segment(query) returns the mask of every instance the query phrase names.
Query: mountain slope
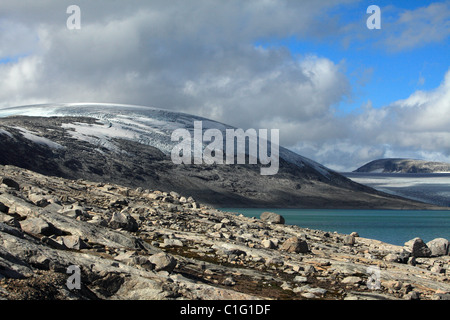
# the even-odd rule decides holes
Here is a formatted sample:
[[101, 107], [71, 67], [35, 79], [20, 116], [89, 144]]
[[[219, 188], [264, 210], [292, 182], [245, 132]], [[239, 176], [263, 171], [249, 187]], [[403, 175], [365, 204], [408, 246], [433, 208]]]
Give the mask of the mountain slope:
[[381, 159], [375, 160], [366, 164], [354, 171], [355, 172], [359, 172], [374, 173], [378, 172], [383, 173], [435, 173], [450, 172], [450, 164], [448, 163], [427, 161], [422, 160], [408, 159], [396, 159]]
[[430, 206], [381, 193], [356, 183], [306, 158], [280, 147], [280, 166], [278, 174], [271, 176], [261, 176], [259, 165], [175, 165], [170, 159], [170, 151], [176, 143], [171, 141], [171, 134], [175, 129], [184, 128], [192, 132], [194, 121], [202, 121], [204, 130], [214, 128], [224, 131], [232, 127], [207, 119], [186, 114], [153, 108], [118, 105], [94, 104], [55, 104], [12, 108], [0, 110], [0, 142], [4, 151], [0, 154], [0, 164], [11, 164], [43, 174], [71, 179], [85, 179], [99, 182], [120, 184], [125, 186], [164, 191], [173, 191], [192, 196], [198, 201], [218, 207], [351, 208], [362, 208], [423, 209]]

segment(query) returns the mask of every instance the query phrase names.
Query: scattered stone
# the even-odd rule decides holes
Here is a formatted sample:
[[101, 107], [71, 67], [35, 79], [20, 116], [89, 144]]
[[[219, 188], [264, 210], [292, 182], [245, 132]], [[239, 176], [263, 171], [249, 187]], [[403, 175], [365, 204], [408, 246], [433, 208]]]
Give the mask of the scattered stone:
[[309, 292], [304, 292], [306, 293], [301, 293], [301, 296], [304, 298], [309, 299], [313, 299], [317, 298], [314, 294]]
[[169, 239], [165, 238], [163, 243], [164, 245], [164, 247], [183, 247], [183, 245], [184, 245], [182, 241], [178, 239]]
[[435, 257], [447, 255], [449, 254], [449, 242], [447, 239], [441, 238], [437, 238], [433, 240], [432, 240], [426, 244], [427, 246], [431, 251], [431, 256]]
[[266, 239], [261, 242], [261, 243], [264, 248], [271, 249], [276, 249], [277, 246], [275, 245], [273, 241], [269, 239]]
[[413, 255], [412, 257], [409, 257], [407, 261], [407, 264], [410, 265], [415, 266], [416, 264], [416, 259]]
[[151, 256], [148, 260], [153, 264], [155, 265], [155, 271], [166, 271], [170, 273], [172, 272], [177, 264], [177, 260], [170, 255], [163, 252]]
[[397, 262], [397, 263], [401, 262], [399, 258], [398, 254], [392, 253], [390, 253], [386, 255], [383, 259], [384, 261], [389, 262]]
[[353, 285], [357, 285], [363, 282], [363, 281], [360, 277], [354, 276], [351, 276], [344, 278], [342, 281], [343, 284]]
[[416, 291], [412, 291], [403, 296], [403, 299], [408, 300], [420, 300], [420, 296]]
[[13, 189], [18, 191], [20, 190], [20, 186], [17, 182], [12, 179], [4, 177], [2, 178], [0, 178], [0, 184], [3, 184]]
[[138, 225], [136, 221], [132, 216], [127, 213], [123, 212], [114, 212], [108, 225], [112, 228], [115, 229], [122, 229], [127, 231], [134, 232], [138, 230]]
[[344, 245], [349, 246], [353, 246], [355, 243], [355, 237], [351, 235], [346, 235], [348, 236], [345, 236], [343, 240], [344, 244]]
[[228, 277], [223, 281], [223, 285], [228, 286], [232, 286], [236, 285], [236, 283], [232, 277]]
[[64, 236], [63, 239], [63, 243], [66, 247], [70, 249], [74, 249], [78, 250], [90, 248], [91, 247], [78, 236], [72, 235], [70, 236]]
[[444, 273], [445, 271], [442, 267], [438, 265], [435, 265], [431, 267], [430, 271], [437, 273]]
[[297, 237], [292, 237], [285, 241], [280, 248], [280, 250], [286, 251], [292, 253], [307, 253], [309, 252], [309, 248], [307, 242]]
[[55, 234], [56, 234], [56, 229], [50, 224], [41, 218], [35, 217], [37, 218], [30, 217], [25, 220], [20, 222], [20, 225], [23, 231], [24, 231], [28, 233], [39, 235], [37, 234], [48, 236]]
[[[19, 297], [70, 299], [180, 299], [189, 300], [222, 299], [280, 299], [280, 287], [286, 290], [281, 295], [303, 299], [403, 299], [444, 300], [450, 296], [450, 284], [445, 280], [450, 270], [448, 256], [442, 255], [448, 245], [440, 238], [423, 245], [417, 240], [404, 248], [359, 237], [354, 232], [349, 235], [312, 230], [295, 226], [266, 223], [258, 219], [247, 218], [240, 214], [225, 212], [199, 204], [196, 210], [191, 205], [195, 200], [172, 193], [124, 188], [116, 185], [67, 180], [39, 175], [22, 169], [0, 166], [0, 176], [12, 176], [20, 186], [19, 190], [2, 188], [4, 192], [0, 194], [0, 300]], [[66, 283], [68, 266], [79, 266], [82, 273], [82, 290], [69, 292], [66, 286], [54, 284]], [[373, 278], [367, 268], [372, 265], [381, 267], [381, 288], [373, 290], [364, 284]], [[33, 295], [25, 296], [37, 283], [43, 283]], [[426, 246], [433, 257], [419, 257]], [[37, 200], [40, 196], [50, 202], [45, 207]]]
[[263, 212], [260, 217], [261, 220], [265, 222], [269, 222], [273, 224], [283, 224], [285, 223], [285, 219], [281, 215], [271, 212]]
[[410, 240], [404, 244], [404, 247], [406, 251], [410, 252], [413, 257], [430, 257], [431, 255], [431, 251], [423, 241], [421, 238], [415, 238], [411, 240]]
[[15, 217], [4, 214], [0, 212], [0, 222], [4, 223], [9, 226], [20, 229], [21, 227], [19, 222]]
[[50, 203], [50, 202], [46, 195], [30, 193], [28, 196], [29, 200], [30, 200], [36, 205], [40, 207], [45, 207], [51, 204]]
[[304, 283], [308, 282], [308, 278], [303, 276], [296, 276], [293, 281], [299, 283]]

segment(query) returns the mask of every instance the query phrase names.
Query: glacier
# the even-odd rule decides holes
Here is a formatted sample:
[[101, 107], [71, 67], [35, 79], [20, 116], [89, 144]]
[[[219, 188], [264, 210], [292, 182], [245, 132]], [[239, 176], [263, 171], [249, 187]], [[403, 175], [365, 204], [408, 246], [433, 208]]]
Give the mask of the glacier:
[[[23, 106], [1, 109], [0, 117], [19, 116], [62, 117], [66, 116], [79, 117], [90, 117], [98, 120], [97, 124], [76, 123], [64, 124], [65, 128], [69, 129], [72, 137], [115, 152], [121, 152], [120, 148], [114, 143], [113, 138], [127, 139], [157, 148], [168, 156], [176, 143], [170, 140], [172, 132], [177, 129], [186, 129], [193, 134], [195, 121], [202, 121], [204, 131], [211, 129], [219, 129], [225, 134], [226, 129], [237, 129], [232, 126], [198, 116], [152, 107], [121, 104], [99, 103], [59, 103], [57, 104], [46, 104]], [[280, 158], [301, 168], [305, 166], [311, 167], [327, 179], [331, 179], [332, 170], [312, 160], [291, 151], [286, 148], [280, 147], [279, 154]]]

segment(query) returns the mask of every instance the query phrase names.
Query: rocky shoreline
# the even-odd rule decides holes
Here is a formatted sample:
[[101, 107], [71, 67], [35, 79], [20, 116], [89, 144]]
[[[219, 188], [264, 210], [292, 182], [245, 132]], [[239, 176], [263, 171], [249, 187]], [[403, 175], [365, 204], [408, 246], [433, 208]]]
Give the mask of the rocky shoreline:
[[[12, 166], [0, 166], [0, 300], [67, 300], [71, 299], [104, 300], [241, 300], [274, 299], [297, 300], [412, 300], [450, 300], [450, 261], [448, 239], [437, 239], [425, 244], [420, 238], [413, 239], [401, 247], [359, 237], [356, 232], [348, 235], [308, 229], [284, 224], [283, 217], [268, 212], [259, 219], [245, 217], [237, 213], [224, 212], [201, 204], [188, 195], [125, 187], [116, 185], [46, 176]], [[74, 277], [70, 270], [79, 270], [79, 289]]]

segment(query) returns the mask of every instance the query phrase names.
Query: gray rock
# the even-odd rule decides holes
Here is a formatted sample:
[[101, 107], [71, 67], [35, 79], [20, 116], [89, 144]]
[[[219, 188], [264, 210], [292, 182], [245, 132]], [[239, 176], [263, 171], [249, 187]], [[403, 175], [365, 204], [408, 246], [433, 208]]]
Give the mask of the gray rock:
[[108, 226], [108, 223], [103, 217], [95, 215], [96, 216], [93, 216], [91, 220], [88, 221], [89, 223], [100, 226]]
[[30, 217], [25, 220], [20, 222], [20, 223], [22, 230], [28, 233], [35, 234], [39, 234], [43, 235], [48, 236], [55, 234], [57, 234], [56, 229], [56, 228], [51, 225], [41, 218], [37, 217]]
[[435, 265], [431, 267], [430, 271], [437, 273], [444, 273], [445, 271], [442, 267], [438, 265]]
[[431, 250], [431, 256], [443, 256], [449, 254], [449, 242], [447, 239], [441, 238], [437, 238], [427, 243], [427, 247]]
[[3, 232], [17, 237], [22, 238], [23, 236], [23, 232], [22, 234], [21, 230], [7, 224], [6, 223], [0, 222], [0, 232]]
[[183, 245], [184, 245], [182, 241], [178, 239], [166, 239], [168, 238], [164, 239], [164, 247], [183, 247]]
[[390, 253], [386, 255], [383, 259], [384, 261], [391, 262], [400, 262], [398, 255], [394, 253]]
[[306, 290], [307, 292], [320, 295], [322, 296], [326, 294], [327, 292], [327, 290], [323, 288], [310, 288]]
[[166, 271], [170, 273], [171, 273], [176, 266], [177, 264], [177, 260], [167, 253], [162, 252], [157, 254], [153, 255], [148, 259], [151, 263], [155, 265], [155, 271]]
[[35, 205], [41, 207], [45, 207], [49, 205], [50, 203], [46, 195], [31, 193], [28, 195], [28, 199], [32, 201]]
[[344, 244], [345, 245], [349, 246], [353, 246], [355, 243], [355, 237], [351, 235], [346, 235], [348, 236], [345, 236], [343, 240]]
[[414, 256], [412, 256], [408, 258], [407, 263], [409, 265], [415, 266], [416, 264], [416, 260]]
[[66, 247], [70, 249], [74, 249], [79, 250], [89, 248], [90, 246], [83, 241], [80, 237], [75, 235], [70, 235], [72, 236], [64, 236], [63, 239], [63, 243]]
[[45, 236], [44, 236], [41, 238], [41, 242], [52, 248], [59, 250], [66, 250], [67, 248], [67, 246], [65, 246], [62, 240], [60, 240], [58, 241], [52, 238]]
[[271, 249], [275, 249], [276, 247], [276, 246], [272, 240], [266, 239], [261, 242], [261, 243], [264, 248]]
[[15, 181], [14, 180], [9, 178], [4, 177], [0, 179], [0, 184], [4, 184], [9, 187], [18, 191], [20, 190], [20, 185]]
[[355, 276], [351, 276], [344, 278], [342, 281], [343, 284], [355, 285], [359, 284], [363, 282], [362, 278]]
[[278, 214], [271, 212], [263, 212], [260, 217], [261, 220], [265, 222], [269, 222], [273, 224], [284, 224], [285, 222], [285, 221], [284, 217]]
[[297, 237], [292, 237], [287, 240], [281, 245], [280, 250], [286, 251], [292, 253], [307, 253], [309, 252], [309, 248], [307, 242]]
[[423, 241], [421, 238], [415, 238], [405, 243], [404, 247], [406, 251], [410, 252], [413, 257], [430, 257], [431, 255], [431, 251]]
[[77, 217], [82, 215], [82, 211], [79, 209], [65, 209], [60, 212], [60, 213], [69, 217], [73, 218], [73, 219], [77, 218]]
[[140, 267], [147, 270], [152, 270], [156, 267], [155, 266], [154, 264], [150, 262], [147, 256], [138, 255], [135, 251], [127, 251], [125, 252], [120, 254], [113, 259], [124, 263], [131, 266], [135, 266]]
[[138, 230], [138, 225], [136, 221], [132, 216], [125, 212], [114, 212], [109, 222], [109, 226], [114, 229], [122, 229], [127, 231], [134, 232]]
[[12, 227], [18, 228], [21, 229], [19, 221], [14, 217], [8, 215], [0, 212], [0, 222], [2, 222]]
[[296, 282], [300, 283], [304, 283], [308, 282], [308, 278], [303, 276], [296, 276], [293, 281]]
[[235, 280], [231, 277], [227, 277], [223, 282], [223, 285], [228, 286], [234, 286], [236, 284]]
[[309, 292], [304, 292], [306, 293], [301, 293], [301, 296], [307, 299], [312, 299], [317, 298], [314, 294]]

